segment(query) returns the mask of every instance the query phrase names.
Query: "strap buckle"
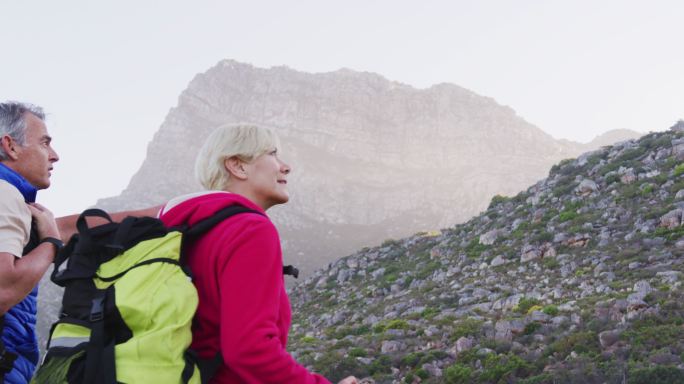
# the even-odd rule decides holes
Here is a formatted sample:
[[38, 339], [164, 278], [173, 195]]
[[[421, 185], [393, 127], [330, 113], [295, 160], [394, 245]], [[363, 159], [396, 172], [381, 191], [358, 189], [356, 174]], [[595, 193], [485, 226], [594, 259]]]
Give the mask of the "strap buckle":
[[90, 316], [89, 318], [90, 322], [97, 322], [102, 320], [104, 316], [104, 305], [105, 297], [97, 297], [92, 300]]

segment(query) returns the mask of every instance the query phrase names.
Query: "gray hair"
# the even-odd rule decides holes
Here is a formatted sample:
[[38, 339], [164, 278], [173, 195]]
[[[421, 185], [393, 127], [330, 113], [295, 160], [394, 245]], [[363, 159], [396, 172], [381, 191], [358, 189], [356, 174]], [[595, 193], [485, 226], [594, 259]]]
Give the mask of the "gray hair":
[[[24, 146], [27, 124], [24, 114], [30, 113], [42, 120], [45, 120], [45, 115], [41, 107], [26, 103], [9, 101], [4, 103], [0, 103], [0, 138], [4, 136], [9, 136], [20, 145]], [[0, 148], [0, 160], [8, 160], [9, 158], [2, 148]]]

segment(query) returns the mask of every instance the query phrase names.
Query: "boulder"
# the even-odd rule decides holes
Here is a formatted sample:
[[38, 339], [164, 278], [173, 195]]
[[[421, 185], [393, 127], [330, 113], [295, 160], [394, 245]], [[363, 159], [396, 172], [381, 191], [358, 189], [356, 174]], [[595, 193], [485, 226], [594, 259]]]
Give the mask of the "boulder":
[[605, 349], [613, 345], [619, 341], [620, 335], [622, 332], [619, 330], [609, 330], [600, 332], [598, 336], [601, 347]]
[[533, 245], [526, 245], [522, 248], [520, 262], [523, 263], [533, 260], [541, 258], [543, 254], [541, 250], [537, 247]]
[[480, 235], [479, 240], [480, 244], [487, 245], [493, 245], [496, 240], [499, 234], [498, 230], [494, 229], [494, 230], [489, 231], [484, 234]]
[[598, 185], [593, 181], [588, 179], [584, 179], [575, 190], [576, 194], [580, 196], [587, 196], [593, 193], [598, 191], [599, 189]]
[[659, 226], [664, 227], [671, 229], [675, 228], [681, 225], [682, 220], [682, 216], [683, 210], [678, 208], [670, 211], [661, 217]]

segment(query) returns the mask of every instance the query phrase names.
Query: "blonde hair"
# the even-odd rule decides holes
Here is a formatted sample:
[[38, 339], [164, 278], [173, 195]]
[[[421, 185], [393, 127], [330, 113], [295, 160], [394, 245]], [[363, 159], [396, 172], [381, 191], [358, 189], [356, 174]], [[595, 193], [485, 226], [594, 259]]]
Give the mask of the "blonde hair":
[[245, 162], [250, 162], [259, 156], [273, 150], [277, 150], [281, 146], [276, 134], [270, 129], [253, 125], [238, 125], [230, 124], [218, 127], [206, 139], [196, 159], [195, 166], [195, 177], [206, 190], [223, 190], [227, 187], [230, 176], [224, 165], [225, 160], [235, 156]]

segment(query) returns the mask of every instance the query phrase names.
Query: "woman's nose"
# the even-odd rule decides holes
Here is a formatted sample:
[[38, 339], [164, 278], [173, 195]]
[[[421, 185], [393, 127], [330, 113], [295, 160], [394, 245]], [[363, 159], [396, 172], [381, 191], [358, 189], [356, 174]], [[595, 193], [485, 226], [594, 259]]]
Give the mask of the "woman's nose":
[[291, 168], [287, 163], [283, 162], [281, 162], [281, 172], [283, 172], [285, 174], [289, 174], [291, 172]]

